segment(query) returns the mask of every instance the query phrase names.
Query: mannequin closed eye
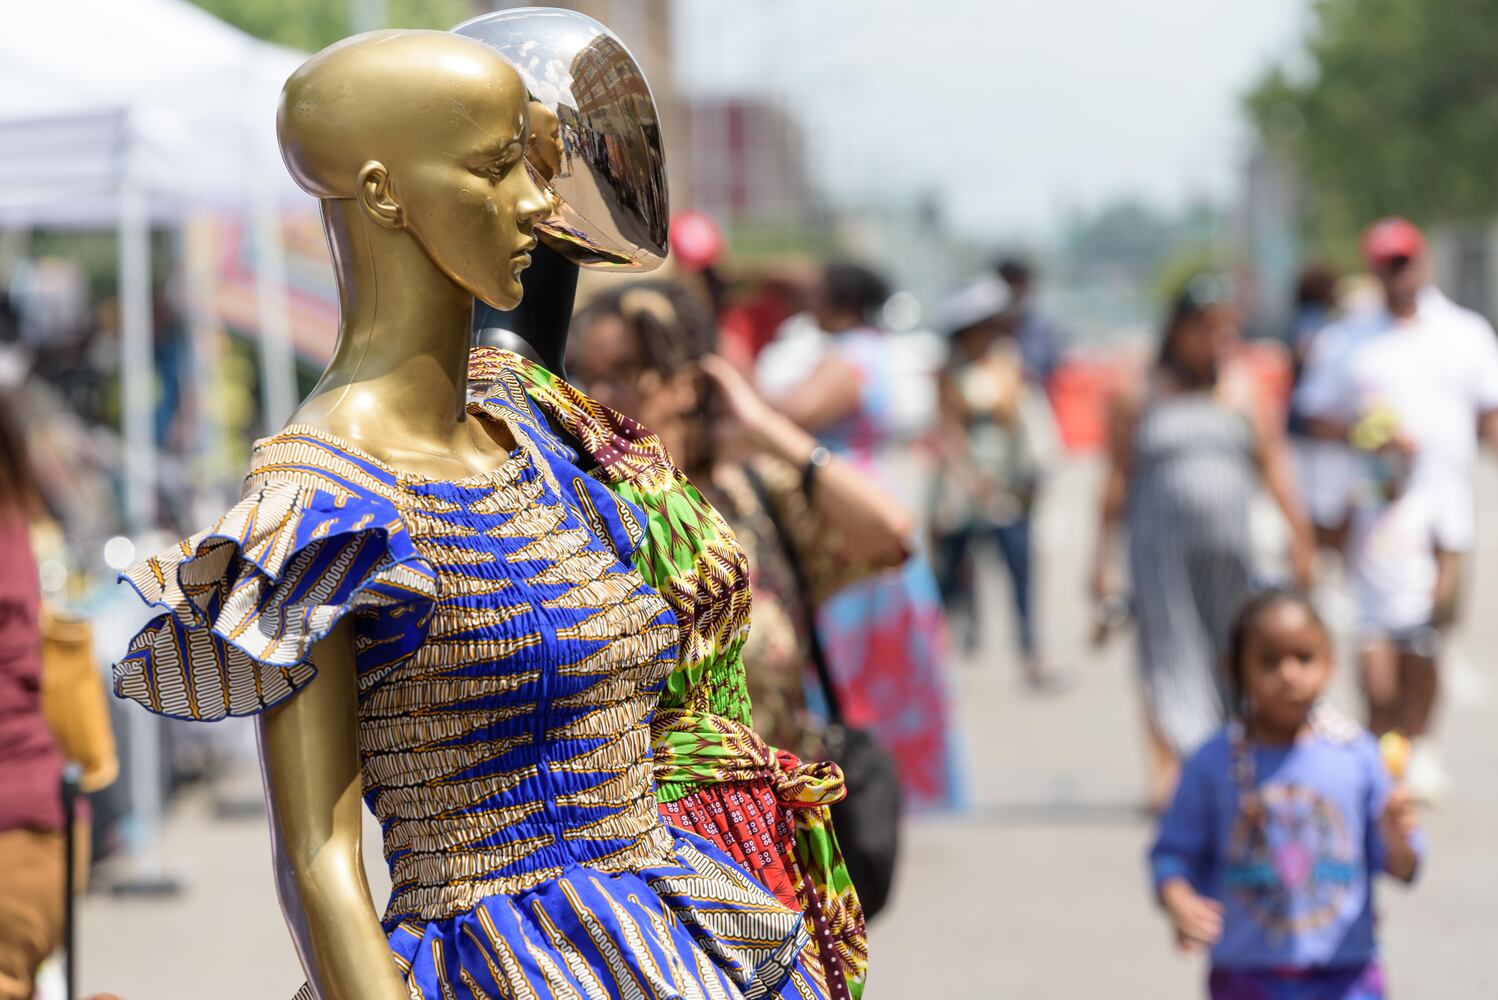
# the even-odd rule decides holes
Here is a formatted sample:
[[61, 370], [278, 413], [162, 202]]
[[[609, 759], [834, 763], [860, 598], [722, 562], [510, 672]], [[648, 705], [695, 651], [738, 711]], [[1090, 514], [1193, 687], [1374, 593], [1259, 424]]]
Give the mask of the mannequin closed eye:
[[471, 168], [475, 173], [497, 179], [503, 176], [523, 159], [524, 147], [519, 140], [515, 140], [496, 152], [492, 152], [483, 157], [478, 164]]

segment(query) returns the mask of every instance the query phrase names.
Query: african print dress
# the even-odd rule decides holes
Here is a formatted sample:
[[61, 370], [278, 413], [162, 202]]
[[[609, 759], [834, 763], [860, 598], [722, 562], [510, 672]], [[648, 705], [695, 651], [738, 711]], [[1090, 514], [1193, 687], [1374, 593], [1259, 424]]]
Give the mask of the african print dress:
[[480, 347], [471, 354], [470, 374], [473, 391], [501, 398], [520, 381], [527, 396], [586, 449], [599, 466], [594, 474], [619, 496], [646, 512], [648, 537], [635, 556], [640, 573], [670, 602], [683, 633], [676, 668], [666, 682], [652, 726], [657, 787], [664, 817], [674, 827], [695, 832], [719, 845], [789, 906], [802, 910], [820, 953], [831, 1000], [861, 997], [867, 969], [867, 940], [862, 911], [834, 836], [828, 807], [844, 795], [841, 772], [831, 763], [806, 764], [764, 742], [753, 729], [742, 649], [749, 629], [750, 595], [746, 555], [726, 522], [674, 465], [658, 437], [634, 421], [594, 401], [542, 367], [505, 351]]
[[116, 692], [166, 716], [205, 720], [256, 714], [293, 696], [313, 679], [312, 646], [351, 616], [358, 682], [359, 743], [365, 802], [381, 823], [393, 890], [383, 919], [397, 967], [414, 999], [455, 1000], [544, 997], [573, 1000], [827, 998], [823, 974], [802, 912], [783, 905], [714, 843], [663, 823], [652, 782], [650, 718], [686, 638], [668, 601], [642, 578], [632, 561], [650, 526], [645, 510], [580, 471], [511, 375], [469, 412], [507, 426], [518, 446], [498, 469], [451, 482], [399, 472], [358, 448], [311, 427], [293, 426], [257, 445], [242, 501], [212, 527], [128, 571], [128, 580], [162, 612], [136, 638], [116, 670]]

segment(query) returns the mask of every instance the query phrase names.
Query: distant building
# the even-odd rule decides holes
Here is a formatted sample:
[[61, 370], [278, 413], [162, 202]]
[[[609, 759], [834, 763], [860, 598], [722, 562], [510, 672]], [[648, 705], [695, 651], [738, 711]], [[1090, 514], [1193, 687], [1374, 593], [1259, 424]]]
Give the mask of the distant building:
[[1438, 285], [1456, 302], [1481, 313], [1491, 320], [1498, 319], [1498, 221], [1433, 226], [1430, 232], [1434, 276]]
[[765, 99], [730, 97], [692, 100], [685, 107], [691, 153], [689, 181], [692, 208], [710, 214], [725, 224], [806, 219], [814, 210], [813, 195], [808, 173], [802, 132], [796, 120], [781, 106]]
[[1300, 225], [1305, 212], [1305, 194], [1297, 173], [1284, 159], [1262, 144], [1256, 144], [1250, 151], [1243, 168], [1237, 216], [1237, 242], [1246, 249], [1256, 281], [1253, 312], [1247, 319], [1251, 334], [1287, 338], [1292, 313], [1293, 299], [1304, 252], [1300, 237]]

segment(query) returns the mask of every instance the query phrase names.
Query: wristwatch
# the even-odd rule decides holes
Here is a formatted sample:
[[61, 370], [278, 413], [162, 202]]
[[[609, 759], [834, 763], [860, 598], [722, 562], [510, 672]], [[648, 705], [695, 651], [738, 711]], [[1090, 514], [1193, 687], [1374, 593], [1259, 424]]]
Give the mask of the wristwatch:
[[815, 476], [818, 471], [830, 463], [833, 457], [831, 452], [825, 446], [817, 445], [811, 452], [802, 469], [801, 482], [802, 491], [805, 495], [810, 496]]

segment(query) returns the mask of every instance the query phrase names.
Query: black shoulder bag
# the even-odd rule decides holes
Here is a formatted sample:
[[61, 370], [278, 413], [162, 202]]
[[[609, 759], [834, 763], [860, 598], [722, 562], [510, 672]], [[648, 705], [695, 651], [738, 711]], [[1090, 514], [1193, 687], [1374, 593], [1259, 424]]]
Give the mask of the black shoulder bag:
[[834, 831], [867, 921], [886, 907], [894, 879], [900, 843], [901, 795], [896, 761], [868, 730], [847, 726], [838, 692], [828, 664], [809, 597], [810, 592], [803, 566], [760, 474], [748, 463], [742, 467], [765, 513], [772, 523], [798, 590], [810, 645], [809, 652], [827, 706], [829, 722], [823, 737], [830, 759], [839, 765], [845, 778], [846, 797], [831, 808]]

